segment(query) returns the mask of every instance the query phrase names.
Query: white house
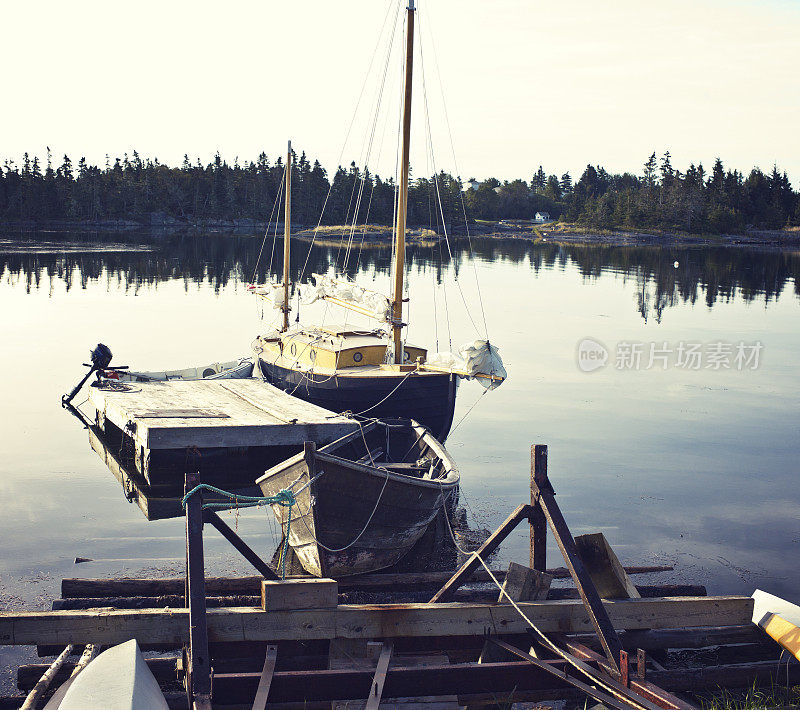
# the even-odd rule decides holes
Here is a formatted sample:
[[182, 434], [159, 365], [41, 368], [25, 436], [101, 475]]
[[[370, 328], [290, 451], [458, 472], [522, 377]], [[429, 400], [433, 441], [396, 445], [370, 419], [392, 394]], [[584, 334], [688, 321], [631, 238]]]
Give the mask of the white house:
[[477, 190], [480, 184], [480, 182], [474, 179], [464, 181], [463, 186], [463, 191], [473, 190]]
[[535, 216], [535, 221], [541, 223], [549, 221], [552, 218], [548, 212], [541, 211], [543, 212], [537, 212]]

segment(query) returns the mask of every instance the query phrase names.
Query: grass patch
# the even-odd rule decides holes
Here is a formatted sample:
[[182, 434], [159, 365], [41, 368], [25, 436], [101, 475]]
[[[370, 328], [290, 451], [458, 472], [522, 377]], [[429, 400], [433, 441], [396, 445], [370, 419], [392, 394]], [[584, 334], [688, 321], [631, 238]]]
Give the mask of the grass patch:
[[776, 708], [797, 707], [800, 703], [800, 686], [788, 687], [776, 685], [758, 687], [754, 685], [748, 689], [736, 692], [728, 690], [723, 690], [705, 698], [700, 698], [701, 710], [772, 710]]

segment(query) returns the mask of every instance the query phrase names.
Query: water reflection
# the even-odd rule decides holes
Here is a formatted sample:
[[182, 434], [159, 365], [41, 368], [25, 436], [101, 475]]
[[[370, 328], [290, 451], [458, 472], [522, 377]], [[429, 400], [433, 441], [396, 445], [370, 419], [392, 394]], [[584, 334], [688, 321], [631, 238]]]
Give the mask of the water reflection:
[[[458, 277], [471, 260], [530, 265], [533, 271], [574, 268], [588, 281], [611, 273], [636, 280], [637, 294], [635, 306], [645, 321], [652, 317], [659, 323], [665, 310], [680, 303], [693, 304], [703, 302], [709, 307], [738, 297], [747, 302], [762, 300], [766, 305], [776, 300], [787, 287], [800, 297], [800, 252], [719, 247], [674, 247], [586, 245], [564, 245], [512, 239], [472, 239], [472, 254], [465, 238], [451, 244], [410, 244], [406, 258], [411, 270], [425, 274], [433, 268], [436, 283]], [[126, 291], [172, 279], [183, 279], [186, 290], [201, 283], [210, 283], [217, 292], [232, 283], [248, 283], [254, 278], [262, 280], [281, 271], [276, 255], [282, 254], [280, 239], [274, 248], [270, 237], [259, 259], [261, 236], [184, 235], [123, 237], [119, 235], [71, 234], [54, 239], [51, 235], [8, 235], [0, 239], [0, 278], [10, 284], [32, 289], [53, 288], [54, 281], [62, 281], [68, 289], [105, 281], [122, 286]], [[298, 241], [292, 253], [292, 277], [326, 271], [343, 260], [344, 250], [328, 243], [308, 249], [308, 242]], [[358, 247], [345, 270], [353, 277], [361, 270], [387, 276], [390, 268], [390, 252], [385, 246]]]

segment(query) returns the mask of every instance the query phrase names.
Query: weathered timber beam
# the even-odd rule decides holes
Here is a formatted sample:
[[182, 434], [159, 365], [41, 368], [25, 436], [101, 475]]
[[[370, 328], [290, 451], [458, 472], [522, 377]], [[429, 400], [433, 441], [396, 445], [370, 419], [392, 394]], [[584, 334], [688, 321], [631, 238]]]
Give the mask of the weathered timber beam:
[[211, 524], [265, 579], [276, 580], [280, 578], [241, 538], [237, 533], [233, 530], [221, 519], [217, 513], [212, 510], [204, 510], [202, 514], [204, 522]]
[[[650, 681], [631, 675], [629, 679], [630, 688], [638, 694], [654, 704], [667, 710], [695, 710], [696, 706], [684, 701]], [[613, 674], [617, 669], [613, 667], [602, 656], [583, 645], [562, 637], [556, 640], [557, 644], [581, 660], [593, 663], [606, 673]]]
[[533, 510], [529, 504], [524, 504], [517, 507], [499, 527], [484, 542], [462, 566], [430, 600], [431, 603], [446, 602], [450, 600], [457, 589], [469, 579], [480, 565], [479, 557], [483, 559], [492, 553], [513, 531], [521, 521], [527, 519]]
[[[511, 605], [505, 604], [445, 604], [341, 605], [331, 609], [284, 610], [267, 612], [249, 607], [209, 609], [207, 613], [209, 639], [213, 642], [347, 638], [389, 638], [407, 636], [471, 636], [487, 631], [497, 634], [523, 633], [528, 625]], [[19, 645], [85, 643], [117, 644], [134, 637], [142, 644], [182, 644], [187, 639], [187, 610], [78, 610], [42, 612], [0, 612], [0, 645]], [[751, 619], [753, 602], [750, 597], [724, 596], [622, 600], [605, 602], [605, 607], [613, 625], [616, 629], [669, 628], [699, 626], [744, 625]], [[592, 623], [582, 603], [570, 600], [525, 602], [518, 605], [543, 632], [583, 632], [592, 630]]]
[[[626, 649], [662, 650], [669, 649], [694, 649], [731, 644], [756, 643], [767, 638], [759, 628], [752, 624], [745, 625], [648, 630], [631, 630], [623, 631], [619, 634], [621, 642]], [[567, 638], [596, 650], [600, 647], [594, 634], [581, 634]]]
[[772, 687], [785, 685], [788, 679], [789, 686], [800, 684], [800, 665], [796, 663], [779, 664], [771, 660], [751, 663], [672, 670], [654, 671], [648, 673], [648, 679], [660, 687], [676, 692], [694, 692], [724, 688], [748, 688], [754, 685]]
[[[16, 684], [18, 689], [26, 692], [32, 689], [38, 680], [51, 664], [26, 664], [18, 667]], [[146, 660], [147, 665], [157, 680], [161, 682], [174, 681], [176, 677], [176, 658], [152, 658]], [[55, 676], [53, 683], [59, 685], [66, 681], [76, 666], [77, 662], [67, 662], [60, 668]]]
[[[89, 597], [159, 596], [184, 593], [184, 578], [64, 578], [61, 584], [61, 594], [62, 598]], [[424, 588], [438, 589], [452, 576], [452, 572], [425, 572], [404, 574], [373, 574], [350, 577], [339, 581], [339, 592], [388, 589], [399, 590], [414, 590]], [[244, 576], [240, 577], [207, 577], [206, 590], [208, 594], [220, 596], [231, 595], [260, 595], [262, 576]], [[636, 575], [672, 571], [674, 567], [667, 565], [654, 566], [628, 566], [624, 568], [627, 573]], [[487, 582], [491, 580], [483, 568], [474, 571], [468, 582]], [[571, 575], [564, 566], [546, 570], [556, 579], [566, 579]], [[501, 583], [505, 577], [505, 570], [497, 570], [492, 572]]]
[[[389, 667], [382, 693], [384, 698], [429, 696], [506, 691], [516, 689], [544, 691], [568, 687], [565, 683], [553, 675], [524, 662], [490, 664], [466, 663], [416, 667]], [[369, 695], [374, 675], [373, 669], [348, 669], [274, 673], [269, 700], [270, 704], [282, 702], [348, 700], [363, 700]], [[214, 674], [214, 696], [228, 703], [253, 701], [260, 673], [241, 673], [237, 674]]]
[[[161, 609], [166, 608], [176, 609], [185, 607], [183, 595], [173, 594], [164, 596], [80, 597], [53, 600], [52, 610], [71, 610], [101, 608], [132, 609]], [[358, 603], [411, 603], [426, 602], [430, 594], [423, 591], [392, 591], [384, 589], [380, 591], [364, 592], [359, 593], [362, 597], [368, 595], [368, 599], [358, 598]], [[706, 596], [706, 588], [701, 585], [640, 585], [636, 586], [641, 596], [647, 598], [661, 597]], [[261, 606], [262, 600], [258, 595], [237, 595], [235, 596], [207, 596], [206, 601], [207, 608], [250, 606]], [[496, 587], [490, 589], [464, 589], [456, 591], [453, 601], [462, 602], [492, 602], [497, 600]], [[579, 599], [579, 594], [575, 587], [551, 588], [546, 599]], [[350, 592], [339, 595], [340, 603], [353, 603], [348, 597]]]
[[[578, 673], [576, 678], [564, 672], [564, 680], [571, 685], [607, 707], [623, 710], [632, 706], [639, 710], [659, 710], [647, 701], [637, 697], [626, 687], [609, 678], [602, 677], [602, 684], [596, 681], [602, 674], [576, 658], [572, 658], [569, 663], [576, 668], [585, 670], [584, 674]], [[521, 658], [535, 666], [542, 668], [547, 668], [544, 661], [518, 648], [490, 636], [490, 641], [514, 656]]]
[[531, 486], [537, 496], [538, 507], [543, 511], [583, 602], [609, 662], [618, 670], [622, 647], [592, 580], [579, 555], [574, 540], [549, 484], [539, 487], [535, 480], [531, 480]]

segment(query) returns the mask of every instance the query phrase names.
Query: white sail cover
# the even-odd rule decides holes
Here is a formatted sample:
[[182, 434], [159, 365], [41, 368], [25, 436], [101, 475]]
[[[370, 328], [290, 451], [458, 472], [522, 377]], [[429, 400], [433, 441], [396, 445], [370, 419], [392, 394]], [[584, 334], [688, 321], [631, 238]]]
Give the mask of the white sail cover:
[[352, 282], [325, 275], [314, 273], [312, 275], [316, 283], [305, 285], [302, 292], [303, 303], [307, 305], [324, 298], [331, 297], [359, 306], [367, 311], [380, 322], [389, 322], [391, 318], [391, 307], [389, 299], [382, 294], [365, 289]]
[[274, 309], [280, 309], [285, 305], [284, 292], [284, 286], [280, 283], [263, 283], [265, 284], [253, 285], [248, 289], [253, 293], [262, 297], [268, 302], [271, 303]]
[[485, 340], [476, 340], [465, 344], [460, 347], [457, 355], [449, 352], [443, 353], [437, 353], [427, 359], [429, 364], [442, 366], [464, 371], [470, 374], [462, 376], [469, 380], [477, 374], [490, 375], [503, 379], [493, 379], [477, 378], [481, 385], [488, 389], [496, 389], [508, 376], [497, 348]]

